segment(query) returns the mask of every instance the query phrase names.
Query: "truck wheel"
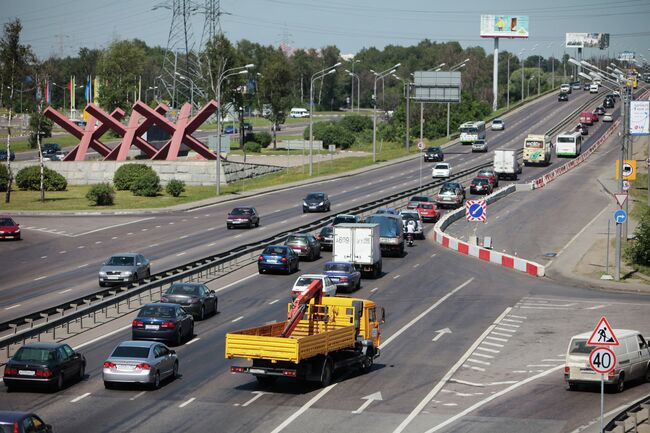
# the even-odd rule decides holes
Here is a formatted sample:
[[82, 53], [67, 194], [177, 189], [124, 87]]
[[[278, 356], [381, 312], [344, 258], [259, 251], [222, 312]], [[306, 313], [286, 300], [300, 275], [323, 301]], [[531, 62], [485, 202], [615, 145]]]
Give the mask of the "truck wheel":
[[327, 356], [324, 361], [321, 375], [320, 384], [323, 387], [328, 387], [331, 383], [333, 371], [333, 367], [331, 359]]
[[575, 391], [577, 388], [577, 384], [573, 382], [567, 381], [566, 384], [566, 390], [571, 391]]
[[361, 371], [364, 375], [365, 374], [369, 373], [372, 369], [374, 362], [373, 358], [371, 356], [367, 356], [363, 361], [361, 365]]
[[257, 375], [256, 377], [257, 381], [260, 386], [267, 387], [271, 386], [275, 383], [276, 379], [276, 377], [272, 376], [263, 376]]

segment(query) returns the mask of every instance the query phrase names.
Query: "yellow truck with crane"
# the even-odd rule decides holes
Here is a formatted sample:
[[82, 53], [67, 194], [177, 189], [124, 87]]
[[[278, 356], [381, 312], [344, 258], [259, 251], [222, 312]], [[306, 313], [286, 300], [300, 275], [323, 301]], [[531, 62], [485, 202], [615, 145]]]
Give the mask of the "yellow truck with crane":
[[347, 368], [358, 368], [364, 373], [370, 371], [375, 359], [379, 356], [381, 339], [380, 324], [384, 323], [384, 309], [379, 309], [373, 301], [341, 296], [323, 297], [321, 280], [316, 280], [288, 306], [288, 320], [232, 332], [226, 334], [225, 358], [242, 358], [253, 362], [250, 366], [231, 366], [231, 372], [253, 374], [261, 385], [270, 385], [280, 376], [318, 383], [324, 387], [330, 384], [335, 370]]

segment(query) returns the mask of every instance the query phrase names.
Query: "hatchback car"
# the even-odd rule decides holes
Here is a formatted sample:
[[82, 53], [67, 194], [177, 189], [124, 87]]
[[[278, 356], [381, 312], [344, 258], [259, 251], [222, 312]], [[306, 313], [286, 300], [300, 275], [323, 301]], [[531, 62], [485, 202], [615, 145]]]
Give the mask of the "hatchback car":
[[419, 202], [414, 209], [419, 213], [423, 221], [430, 221], [437, 222], [440, 216], [435, 203]]
[[588, 135], [588, 126], [584, 124], [580, 123], [575, 127], [575, 129], [576, 131], [581, 133], [581, 135]]
[[610, 113], [604, 113], [603, 116], [603, 122], [613, 122], [613, 115]]
[[614, 108], [615, 106], [615, 102], [613, 98], [605, 98], [603, 102], [603, 108], [607, 109], [608, 108]]
[[432, 177], [435, 178], [446, 178], [451, 176], [452, 174], [452, 169], [450, 164], [446, 163], [438, 163], [433, 167], [432, 172]]
[[162, 295], [161, 302], [181, 305], [185, 311], [191, 314], [197, 319], [204, 320], [208, 313], [218, 314], [218, 299], [214, 290], [210, 290], [205, 284], [190, 282], [177, 282], [172, 284], [170, 288]]
[[227, 229], [231, 229], [234, 227], [248, 227], [246, 228], [258, 227], [260, 222], [260, 218], [258, 213], [254, 207], [236, 207], [228, 214], [227, 219]]
[[252, 131], [253, 129], [253, 128], [252, 124], [248, 122], [244, 122], [242, 127], [244, 131]]
[[489, 179], [481, 177], [476, 177], [471, 181], [470, 186], [470, 193], [475, 194], [491, 194], [493, 191], [493, 187]]
[[303, 200], [302, 208], [304, 213], [309, 212], [314, 212], [318, 211], [327, 212], [330, 210], [331, 204], [328, 196], [326, 193], [318, 192], [316, 193], [309, 193]]
[[324, 226], [316, 237], [316, 238], [320, 243], [322, 250], [327, 250], [331, 251], [333, 248], [334, 230], [334, 226]]
[[142, 254], [136, 253], [119, 253], [112, 256], [104, 263], [99, 272], [99, 285], [103, 287], [109, 284], [136, 283], [150, 277], [150, 261], [145, 258]]
[[476, 177], [484, 177], [489, 179], [491, 183], [494, 188], [498, 187], [498, 177], [496, 172], [493, 167], [488, 167], [481, 169], [477, 172]]
[[588, 83], [583, 84], [583, 88], [582, 86], [583, 91], [589, 91], [590, 89], [590, 84]]
[[483, 139], [477, 139], [472, 143], [471, 150], [473, 152], [486, 152], [488, 151], [488, 147], [487, 140]]
[[21, 240], [21, 234], [20, 225], [15, 222], [10, 216], [4, 215], [5, 216], [0, 215], [0, 239], [6, 239]]
[[[0, 162], [6, 162], [7, 158], [7, 153], [6, 149], [2, 149], [1, 151], [0, 149]], [[14, 161], [15, 159], [15, 153], [12, 149], [9, 154], [9, 159], [10, 161]]]
[[231, 125], [227, 125], [223, 127], [223, 131], [221, 131], [225, 134], [234, 134], [238, 132], [237, 128], [235, 126]]
[[312, 261], [320, 258], [321, 248], [320, 242], [311, 234], [290, 234], [284, 244], [290, 248], [301, 257], [305, 257]]
[[136, 317], [132, 322], [132, 340], [136, 340], [141, 339], [146, 340], [165, 341], [172, 342], [176, 345], [180, 345], [184, 339], [191, 339], [194, 334], [194, 321], [193, 316], [186, 311], [179, 305], [171, 303], [151, 303], [142, 307]]
[[40, 342], [36, 343], [28, 343], [21, 347], [5, 365], [3, 381], [9, 391], [23, 385], [29, 385], [44, 386], [57, 391], [63, 389], [66, 382], [74, 380], [83, 380], [85, 376], [86, 361], [83, 355], [73, 350], [68, 344], [62, 343]]
[[0, 411], [0, 432], [5, 433], [52, 433], [53, 431], [52, 426], [44, 422], [38, 415], [29, 412], [15, 411]]
[[57, 143], [46, 143], [42, 145], [42, 155], [46, 155], [57, 154], [55, 153], [61, 150], [61, 146]]
[[564, 102], [569, 100], [568, 94], [564, 92], [561, 92], [558, 96], [558, 102]]
[[434, 199], [432, 197], [428, 196], [412, 196], [407, 204], [406, 208], [409, 209], [415, 209], [418, 205], [418, 203], [423, 202], [434, 203]]
[[347, 214], [339, 214], [333, 219], [332, 224], [334, 226], [341, 223], [359, 223], [361, 218], [357, 215]]
[[354, 290], [359, 290], [361, 286], [361, 273], [356, 269], [352, 263], [348, 262], [341, 262], [329, 261], [324, 264], [324, 274], [336, 285], [337, 290], [341, 290], [346, 292], [350, 292]]
[[605, 108], [601, 105], [602, 106], [598, 106], [595, 110], [595, 113], [599, 115], [602, 115], [606, 113]]
[[132, 341], [126, 341], [121, 343], [114, 349], [109, 357], [103, 364], [102, 376], [105, 388], [110, 389], [114, 388], [116, 384], [133, 383], [150, 385], [155, 389], [159, 388], [163, 379], [168, 378], [178, 378], [179, 362], [176, 352], [160, 342]]
[[459, 207], [462, 205], [465, 198], [465, 193], [464, 189], [460, 183], [454, 182], [445, 182], [442, 186], [438, 194], [436, 202], [439, 207], [452, 207], [454, 208]]
[[335, 283], [326, 275], [322, 274], [305, 274], [298, 277], [292, 288], [292, 299], [294, 299], [305, 291], [312, 282], [316, 280], [320, 280], [323, 285], [323, 296], [336, 296], [337, 287]]
[[424, 239], [423, 220], [420, 214], [417, 210], [405, 209], [399, 212], [402, 219], [403, 226], [405, 234], [407, 231], [407, 225], [409, 221], [413, 221], [415, 225], [414, 230], [414, 237], [421, 239]]
[[258, 257], [258, 272], [261, 274], [268, 271], [274, 271], [278, 270], [286, 272], [288, 274], [298, 270], [299, 266], [299, 256], [294, 250], [287, 246], [283, 245], [272, 245], [266, 247]]
[[505, 124], [503, 120], [498, 118], [493, 120], [491, 126], [491, 130], [496, 131], [498, 130], [501, 131], [505, 130]]
[[433, 147], [428, 147], [423, 153], [423, 158], [424, 162], [439, 162], [444, 161], [444, 156], [443, 152], [441, 148], [437, 146]]

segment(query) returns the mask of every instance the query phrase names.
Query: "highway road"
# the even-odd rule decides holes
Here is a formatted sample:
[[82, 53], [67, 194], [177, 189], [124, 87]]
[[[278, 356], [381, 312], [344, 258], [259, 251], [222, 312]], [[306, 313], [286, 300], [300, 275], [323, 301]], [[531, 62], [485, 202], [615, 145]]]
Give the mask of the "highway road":
[[[238, 199], [188, 212], [162, 212], [122, 215], [85, 215], [23, 216], [18, 219], [24, 229], [24, 241], [0, 245], [10, 259], [10, 266], [0, 268], [0, 322], [97, 291], [97, 271], [103, 261], [112, 253], [123, 251], [140, 251], [153, 260], [152, 271], [156, 272], [179, 263], [229, 249], [237, 245], [266, 237], [287, 227], [296, 226], [321, 218], [321, 214], [301, 214], [301, 200], [309, 192], [319, 190], [329, 193], [332, 203], [332, 215], [373, 198], [378, 198], [419, 184], [419, 160], [413, 159], [354, 175], [285, 189], [250, 198]], [[506, 131], [488, 132], [489, 146], [518, 149], [522, 146], [524, 136], [530, 132], [544, 132], [589, 98], [588, 92], [576, 92], [568, 103], [557, 103], [555, 94], [548, 95], [506, 116]], [[227, 231], [225, 227], [225, 215], [234, 205], [255, 205], [262, 216], [259, 229]], [[446, 149], [446, 160], [457, 170], [474, 165], [479, 161], [491, 161], [491, 154], [471, 154], [469, 147], [456, 144]], [[526, 176], [551, 170], [552, 166], [526, 168]], [[430, 180], [429, 165], [424, 165], [423, 180]]]

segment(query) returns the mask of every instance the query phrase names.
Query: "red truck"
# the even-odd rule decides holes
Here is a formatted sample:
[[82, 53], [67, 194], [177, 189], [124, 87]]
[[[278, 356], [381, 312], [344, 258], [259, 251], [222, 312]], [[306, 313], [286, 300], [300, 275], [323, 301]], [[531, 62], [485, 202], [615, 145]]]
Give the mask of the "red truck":
[[593, 125], [594, 122], [597, 121], [597, 116], [596, 114], [591, 112], [585, 111], [580, 114], [579, 119], [580, 122], [587, 125]]

